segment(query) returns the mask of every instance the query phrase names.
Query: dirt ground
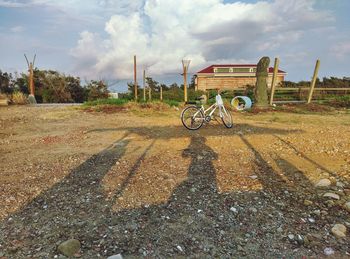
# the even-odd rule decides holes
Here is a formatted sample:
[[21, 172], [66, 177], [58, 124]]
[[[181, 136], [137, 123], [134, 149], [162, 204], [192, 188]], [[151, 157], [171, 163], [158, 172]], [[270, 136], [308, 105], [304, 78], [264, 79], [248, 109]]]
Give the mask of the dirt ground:
[[[150, 109], [136, 110], [122, 110], [110, 113], [85, 111], [75, 107], [46, 107], [13, 106], [0, 108], [0, 258], [64, 258], [57, 250], [57, 246], [67, 239], [74, 238], [80, 241], [81, 249], [74, 257], [87, 258], [104, 258], [119, 253], [126, 257], [226, 257], [271, 258], [294, 257], [323, 257], [329, 252], [332, 257], [350, 257], [350, 214], [344, 204], [350, 200], [350, 114], [347, 110], [307, 114], [286, 112], [248, 113], [233, 112], [234, 127], [228, 130], [220, 123], [214, 121], [195, 132], [187, 130], [180, 124], [180, 110], [170, 109], [154, 112]], [[345, 238], [336, 238], [330, 229], [336, 224], [344, 224], [348, 229]], [[330, 179], [331, 185], [325, 188], [315, 187], [320, 179]], [[339, 199], [323, 197], [325, 193], [337, 194]]]

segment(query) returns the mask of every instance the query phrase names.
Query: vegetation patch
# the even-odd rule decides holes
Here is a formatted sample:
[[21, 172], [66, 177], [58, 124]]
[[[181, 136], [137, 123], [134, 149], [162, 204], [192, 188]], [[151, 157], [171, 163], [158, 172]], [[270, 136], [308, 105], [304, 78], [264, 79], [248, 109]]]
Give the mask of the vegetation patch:
[[98, 100], [84, 102], [84, 106], [87, 107], [91, 106], [104, 105], [116, 105], [118, 106], [123, 105], [129, 102], [129, 100], [125, 99], [119, 99], [107, 98], [105, 99], [96, 99]]

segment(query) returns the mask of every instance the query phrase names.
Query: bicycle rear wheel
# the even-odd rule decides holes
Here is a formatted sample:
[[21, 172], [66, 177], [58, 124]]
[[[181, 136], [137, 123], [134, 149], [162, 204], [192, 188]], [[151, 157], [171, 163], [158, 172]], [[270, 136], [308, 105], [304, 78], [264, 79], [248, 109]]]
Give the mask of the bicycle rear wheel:
[[204, 115], [201, 109], [195, 106], [188, 106], [182, 111], [181, 115], [181, 119], [182, 123], [187, 129], [192, 130], [196, 130], [200, 128], [203, 125], [204, 121]]
[[223, 106], [222, 105], [221, 112], [222, 117], [221, 115], [221, 117], [222, 121], [225, 126], [226, 127], [228, 128], [232, 128], [233, 124], [233, 122], [232, 117], [230, 112], [226, 110], [227, 109]]

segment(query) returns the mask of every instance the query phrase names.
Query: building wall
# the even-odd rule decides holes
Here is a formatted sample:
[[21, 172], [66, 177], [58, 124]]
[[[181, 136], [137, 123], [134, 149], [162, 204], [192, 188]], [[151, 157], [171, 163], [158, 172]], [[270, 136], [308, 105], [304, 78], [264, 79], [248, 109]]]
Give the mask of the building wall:
[[[240, 88], [244, 87], [248, 85], [255, 85], [256, 83], [256, 77], [222, 77], [204, 76], [204, 77], [199, 75], [197, 78], [197, 90], [218, 89], [216, 88], [223, 89], [231, 89]], [[277, 76], [277, 79], [276, 84], [284, 80], [284, 75], [279, 75], [281, 76]], [[269, 87], [271, 86], [272, 80], [272, 74], [268, 76], [267, 82]]]

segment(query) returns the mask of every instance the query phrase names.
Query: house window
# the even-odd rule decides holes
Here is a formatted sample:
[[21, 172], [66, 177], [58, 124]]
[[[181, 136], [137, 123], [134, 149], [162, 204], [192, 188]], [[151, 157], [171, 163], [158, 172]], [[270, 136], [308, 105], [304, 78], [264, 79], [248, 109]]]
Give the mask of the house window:
[[238, 68], [233, 68], [233, 72], [236, 73], [249, 73], [250, 72], [250, 68], [242, 68], [236, 67]]
[[222, 67], [214, 69], [214, 72], [217, 73], [229, 73], [230, 72], [230, 68], [227, 68]]

